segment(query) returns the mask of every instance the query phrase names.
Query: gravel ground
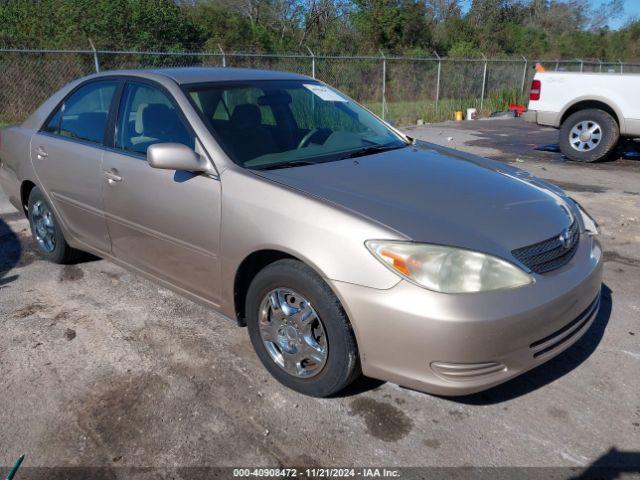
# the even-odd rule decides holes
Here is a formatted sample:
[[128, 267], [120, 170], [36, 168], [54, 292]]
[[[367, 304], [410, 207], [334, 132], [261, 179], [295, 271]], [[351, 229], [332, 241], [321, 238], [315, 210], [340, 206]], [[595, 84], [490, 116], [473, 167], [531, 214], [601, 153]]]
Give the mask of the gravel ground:
[[24, 451], [26, 466], [269, 466], [286, 465], [309, 466], [588, 466], [598, 464], [640, 465], [640, 183], [640, 161], [629, 158], [598, 165], [575, 164], [564, 160], [560, 154], [535, 148], [557, 142], [557, 133], [515, 120], [490, 120], [406, 128], [409, 135], [510, 162], [567, 189], [600, 222], [605, 253], [605, 293], [600, 315], [584, 339], [554, 360], [506, 384], [477, 395], [455, 399], [440, 398], [371, 380], [363, 380], [339, 399], [307, 399], [278, 385], [264, 370], [252, 350], [246, 331], [181, 297], [100, 259], [63, 267], [44, 262], [35, 252], [26, 220], [0, 196], [0, 361], [3, 394], [0, 400], [0, 465], [10, 465]]

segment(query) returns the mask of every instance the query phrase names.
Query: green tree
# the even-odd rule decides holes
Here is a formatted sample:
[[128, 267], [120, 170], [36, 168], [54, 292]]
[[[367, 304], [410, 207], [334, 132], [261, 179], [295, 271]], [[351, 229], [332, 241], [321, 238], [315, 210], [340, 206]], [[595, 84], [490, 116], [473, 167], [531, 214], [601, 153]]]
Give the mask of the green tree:
[[419, 48], [428, 49], [432, 47], [431, 27], [427, 18], [427, 10], [424, 2], [416, 0], [355, 0], [356, 9], [352, 14], [354, 25], [364, 45], [370, 50], [382, 49], [393, 52], [399, 52], [407, 48]]
[[611, 31], [606, 26], [610, 19], [620, 17], [622, 10], [622, 0], [608, 0], [596, 8], [591, 0], [472, 0], [468, 12], [463, 13], [461, 0], [122, 0], [0, 0], [0, 45], [10, 47], [89, 48], [89, 38], [100, 49], [175, 50], [216, 50], [219, 43], [227, 50], [275, 52], [282, 51], [304, 51], [307, 46], [317, 53], [328, 52], [377, 53], [380, 48], [388, 53], [429, 55], [434, 51], [460, 56], [474, 56], [483, 53], [489, 56], [522, 54], [528, 57], [567, 58], [590, 58], [637, 60], [640, 56], [640, 22], [632, 21], [619, 30]]
[[184, 13], [180, 7], [170, 0], [4, 0], [0, 5], [0, 43], [7, 46], [27, 47], [74, 48], [88, 48], [88, 39], [91, 38], [97, 47], [108, 49], [184, 49], [199, 45], [201, 41], [200, 32]]

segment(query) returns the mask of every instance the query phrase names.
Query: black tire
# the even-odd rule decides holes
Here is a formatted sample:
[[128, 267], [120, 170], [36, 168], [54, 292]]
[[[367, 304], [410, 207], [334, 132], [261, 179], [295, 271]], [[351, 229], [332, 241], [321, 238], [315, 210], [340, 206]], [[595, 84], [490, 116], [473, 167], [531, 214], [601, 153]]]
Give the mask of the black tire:
[[[326, 397], [334, 395], [352, 383], [360, 374], [360, 367], [356, 342], [351, 325], [338, 299], [319, 275], [301, 262], [291, 259], [283, 259], [269, 265], [259, 272], [253, 280], [248, 291], [246, 301], [246, 317], [250, 339], [259, 358], [271, 375], [284, 385], [303, 394], [316, 397]], [[326, 334], [327, 358], [321, 370], [311, 378], [302, 378], [292, 375], [276, 364], [269, 354], [260, 334], [259, 321], [260, 307], [263, 300], [272, 291], [279, 288], [290, 289], [300, 294], [310, 302], [322, 323]]]
[[[34, 187], [30, 193], [28, 201], [28, 216], [32, 235], [37, 248], [41, 255], [47, 260], [54, 263], [63, 264], [71, 263], [77, 259], [80, 252], [72, 248], [68, 245], [60, 228], [59, 223], [46, 199], [38, 187]], [[42, 202], [51, 213], [51, 220], [53, 224], [53, 231], [54, 245], [53, 250], [47, 251], [37, 239], [38, 235], [32, 217], [34, 206], [37, 202]]]
[[[569, 116], [562, 124], [560, 128], [560, 136], [559, 143], [561, 152], [571, 160], [583, 162], [595, 162], [608, 159], [614, 151], [620, 137], [619, 126], [617, 122], [608, 112], [598, 109], [584, 109], [576, 112]], [[600, 126], [601, 130], [601, 138], [594, 148], [584, 151], [580, 151], [573, 147], [571, 143], [572, 131], [574, 127], [583, 122], [592, 122]]]

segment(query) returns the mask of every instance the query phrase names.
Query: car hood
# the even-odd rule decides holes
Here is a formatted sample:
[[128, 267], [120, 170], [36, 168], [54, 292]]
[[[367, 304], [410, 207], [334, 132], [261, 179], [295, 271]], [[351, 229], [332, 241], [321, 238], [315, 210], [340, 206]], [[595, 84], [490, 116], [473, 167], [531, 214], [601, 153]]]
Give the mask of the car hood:
[[456, 246], [485, 252], [509, 258], [511, 250], [545, 240], [561, 233], [573, 220], [575, 208], [560, 189], [521, 170], [499, 162], [423, 142], [408, 147], [358, 158], [298, 167], [255, 172], [260, 176], [339, 205], [381, 223], [413, 241]]

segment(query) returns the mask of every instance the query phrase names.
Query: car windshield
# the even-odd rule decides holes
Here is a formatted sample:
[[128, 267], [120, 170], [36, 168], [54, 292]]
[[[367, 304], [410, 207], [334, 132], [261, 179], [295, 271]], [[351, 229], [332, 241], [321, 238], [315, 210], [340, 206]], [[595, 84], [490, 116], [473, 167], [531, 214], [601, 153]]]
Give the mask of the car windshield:
[[246, 168], [257, 169], [283, 168], [355, 157], [406, 146], [406, 141], [365, 109], [332, 88], [314, 81], [287, 80], [280, 81], [258, 81], [200, 85], [187, 90], [191, 100], [222, 147], [234, 162]]

